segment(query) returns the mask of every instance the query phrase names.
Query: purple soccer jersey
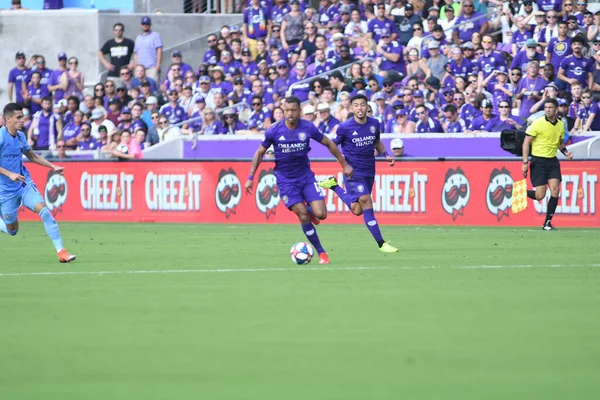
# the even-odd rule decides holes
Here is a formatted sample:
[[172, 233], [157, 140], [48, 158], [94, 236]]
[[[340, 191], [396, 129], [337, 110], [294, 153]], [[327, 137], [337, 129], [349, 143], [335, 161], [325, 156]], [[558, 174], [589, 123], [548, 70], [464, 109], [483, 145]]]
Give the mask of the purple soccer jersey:
[[[256, 111], [251, 112], [249, 117], [248, 122], [253, 121], [254, 121], [259, 129], [260, 130], [264, 129], [264, 125], [265, 121], [267, 118], [271, 120], [272, 120], [272, 116], [270, 111], [267, 107], [263, 107], [261, 111], [260, 112], [256, 112]], [[251, 103], [251, 98], [250, 101]]]
[[468, 129], [464, 120], [460, 118], [458, 118], [455, 123], [449, 122], [448, 121], [447, 129], [446, 133], [459, 133], [464, 132]]
[[586, 124], [588, 119], [593, 113], [595, 117], [590, 126], [591, 131], [596, 131], [600, 129], [600, 111], [597, 103], [591, 102], [590, 106], [586, 106], [582, 103], [577, 113], [578, 118], [582, 119], [582, 128]]
[[403, 50], [403, 46], [396, 41], [392, 41], [389, 45], [383, 45], [382, 48], [384, 52], [395, 54], [399, 54], [400, 56], [397, 62], [393, 62], [382, 56], [382, 62], [380, 66], [380, 70], [386, 71], [391, 70], [403, 71], [403, 55], [402, 57]]
[[[58, 85], [60, 82], [61, 76], [67, 71], [59, 70], [57, 69], [52, 72], [49, 79], [48, 84], [49, 85]], [[64, 98], [65, 91], [61, 89], [59, 89], [54, 91], [53, 96], [54, 94], [54, 101], [57, 102], [62, 99]]]
[[434, 118], [430, 117], [429, 117], [428, 121], [424, 123], [420, 120], [417, 121], [416, 126], [416, 133], [443, 133], [443, 129], [439, 122]]
[[472, 34], [475, 32], [480, 32], [483, 25], [486, 21], [486, 18], [479, 18], [482, 14], [478, 12], [475, 12], [468, 17], [464, 14], [457, 18], [455, 25], [458, 27], [458, 32], [459, 40], [463, 43], [471, 41]]
[[376, 140], [379, 140], [381, 132], [380, 127], [380, 121], [372, 117], [367, 117], [367, 121], [362, 125], [352, 117], [340, 124], [337, 129], [335, 137], [333, 140], [337, 145], [340, 145], [345, 158], [348, 163], [354, 170], [353, 179], [368, 178], [373, 178], [375, 175], [375, 158], [374, 153]]
[[63, 130], [63, 139], [66, 141], [76, 138], [80, 133], [81, 131], [81, 126], [77, 126], [72, 123], [68, 123]]
[[522, 32], [518, 31], [514, 32], [512, 37], [511, 44], [515, 44], [517, 47], [517, 51], [521, 50], [525, 44], [527, 40], [533, 37], [533, 33], [531, 31], [525, 30], [525, 32]]
[[579, 58], [572, 54], [564, 58], [560, 64], [560, 68], [568, 79], [576, 79], [584, 88], [588, 87], [588, 73], [593, 73], [593, 62], [588, 58], [583, 57], [579, 57]]
[[455, 77], [462, 77], [466, 78], [469, 75], [473, 73], [473, 66], [470, 60], [463, 58], [460, 65], [454, 60], [451, 61], [449, 67], [451, 75]]
[[543, 11], [546, 12], [553, 10], [557, 12], [557, 13], [562, 11], [562, 0], [539, 0], [537, 1], [538, 9]]
[[14, 91], [16, 95], [16, 102], [22, 104], [24, 101], [22, 95], [22, 82], [27, 80], [30, 72], [27, 68], [21, 70], [16, 67], [9, 72], [8, 82], [14, 84]]
[[333, 130], [335, 126], [339, 125], [340, 121], [335, 118], [336, 117], [330, 116], [327, 121], [322, 121], [320, 122], [318, 127], [320, 131], [321, 131], [325, 134], [329, 134]]
[[[50, 144], [50, 135], [56, 132], [55, 127], [51, 125], [56, 123], [51, 112], [46, 116], [42, 110], [39, 115], [38, 131], [39, 133], [36, 139], [36, 148], [47, 148]], [[35, 132], [34, 135], [35, 138]]]
[[246, 65], [241, 64], [240, 69], [241, 71], [245, 76], [258, 75], [259, 72], [257, 64], [253, 62], [251, 62]]
[[525, 119], [531, 114], [530, 109], [537, 101], [528, 99], [529, 96], [528, 92], [537, 92], [539, 95], [548, 83], [545, 79], [539, 76], [535, 79], [531, 79], [526, 76], [520, 80], [516, 90], [516, 94], [520, 94], [523, 89], [527, 90], [521, 100], [521, 104], [519, 110], [519, 117]]
[[284, 15], [290, 12], [291, 10], [289, 5], [288, 4], [284, 4], [281, 8], [277, 5], [272, 6], [270, 10], [270, 18], [273, 22], [273, 24], [281, 25]]
[[[483, 72], [483, 77], [484, 79], [491, 75], [493, 71], [502, 67], [507, 68], [506, 62], [502, 54], [496, 51], [491, 51], [489, 55], [482, 55], [477, 62], [478, 70], [479, 72]], [[496, 77], [492, 77], [488, 83], [487, 89], [490, 91], [492, 90], [493, 86], [497, 81]]]
[[160, 108], [160, 113], [168, 117], [170, 124], [176, 124], [182, 122], [187, 116], [185, 110], [181, 107], [177, 105], [173, 108], [170, 104], [166, 104]]
[[[526, 50], [520, 50], [514, 58], [509, 69], [520, 68], [524, 74], [530, 61], [531, 60], [527, 57]], [[541, 62], [545, 60], [545, 57], [541, 53], [535, 52], [534, 60]]]
[[562, 61], [568, 56], [572, 54], [571, 45], [571, 41], [568, 36], [565, 40], [561, 40], [557, 37], [555, 37], [550, 40], [547, 49], [548, 54], [551, 54], [550, 62], [554, 67], [557, 72]]
[[377, 43], [380, 41], [382, 32], [385, 28], [391, 34], [399, 32], [396, 25], [393, 21], [386, 18], [382, 20], [375, 18], [368, 23], [368, 32], [373, 32], [373, 40]]
[[325, 196], [316, 181], [313, 173], [310, 168], [310, 162], [308, 156], [310, 149], [310, 139], [321, 142], [324, 136], [311, 122], [300, 119], [296, 128], [292, 130], [286, 126], [285, 121], [281, 121], [271, 126], [266, 133], [262, 145], [265, 149], [273, 145], [275, 156], [275, 166], [274, 170], [282, 201], [288, 208], [298, 203], [305, 201], [310, 204], [314, 201], [322, 200]]
[[97, 149], [103, 146], [97, 140], [92, 137], [91, 136], [89, 140], [88, 141], [84, 140], [79, 141], [77, 147], [80, 150], [93, 150]]
[[[36, 88], [31, 84], [28, 87], [28, 94], [32, 96], [30, 98], [39, 100], [50, 95], [47, 86], [43, 86], [41, 85]], [[36, 103], [32, 101], [30, 107], [31, 114], [34, 114], [42, 109], [40, 104]]]

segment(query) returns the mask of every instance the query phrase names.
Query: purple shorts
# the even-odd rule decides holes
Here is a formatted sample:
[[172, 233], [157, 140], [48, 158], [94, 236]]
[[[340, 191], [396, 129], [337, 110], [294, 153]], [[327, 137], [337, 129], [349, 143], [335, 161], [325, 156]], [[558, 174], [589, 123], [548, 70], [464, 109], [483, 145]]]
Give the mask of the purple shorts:
[[323, 191], [319, 186], [313, 174], [303, 179], [292, 182], [282, 182], [278, 180], [278, 185], [281, 198], [287, 208], [289, 208], [298, 203], [305, 202], [309, 204], [314, 201], [323, 200], [325, 196]]
[[371, 194], [374, 181], [373, 176], [368, 178], [356, 178], [345, 180], [345, 188], [347, 192], [350, 196], [351, 202], [357, 202], [360, 197], [367, 194]]

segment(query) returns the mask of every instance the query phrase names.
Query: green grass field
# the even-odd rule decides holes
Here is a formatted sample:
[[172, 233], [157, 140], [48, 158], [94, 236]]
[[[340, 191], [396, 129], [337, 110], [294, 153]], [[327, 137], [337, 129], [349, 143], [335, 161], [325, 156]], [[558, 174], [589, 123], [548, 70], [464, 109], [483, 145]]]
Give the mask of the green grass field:
[[76, 264], [59, 264], [41, 223], [26, 223], [16, 237], [0, 236], [2, 255], [0, 266], [0, 395], [2, 399], [118, 400], [157, 399], [256, 400], [511, 399], [600, 399], [600, 230], [563, 230], [552, 232], [523, 228], [433, 228], [383, 227], [384, 236], [401, 249], [399, 254], [381, 255], [364, 227], [320, 225], [319, 234], [333, 262], [325, 269], [316, 262], [295, 268], [287, 254], [293, 242], [305, 240], [299, 226], [241, 226], [121, 224], [60, 224], [66, 247], [79, 256]]

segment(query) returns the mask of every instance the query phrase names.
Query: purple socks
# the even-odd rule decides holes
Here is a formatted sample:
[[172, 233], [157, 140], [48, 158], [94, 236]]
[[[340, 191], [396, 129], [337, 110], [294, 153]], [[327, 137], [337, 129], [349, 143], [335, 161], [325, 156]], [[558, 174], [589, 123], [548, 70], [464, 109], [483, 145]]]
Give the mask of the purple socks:
[[324, 253], [325, 251], [321, 244], [315, 228], [313, 224], [311, 223], [307, 223], [309, 224], [301, 224], [302, 228], [303, 231], [309, 241], [313, 246], [316, 250], [318, 254]]

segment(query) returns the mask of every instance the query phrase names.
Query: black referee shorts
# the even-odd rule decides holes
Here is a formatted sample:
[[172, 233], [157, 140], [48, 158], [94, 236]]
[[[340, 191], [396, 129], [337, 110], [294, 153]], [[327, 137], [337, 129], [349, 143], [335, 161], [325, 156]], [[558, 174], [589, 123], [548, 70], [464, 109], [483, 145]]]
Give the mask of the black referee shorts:
[[560, 167], [560, 163], [557, 157], [549, 158], [544, 158], [532, 156], [532, 160], [530, 164], [530, 175], [531, 181], [534, 187], [542, 186], [546, 186], [549, 179], [557, 179], [562, 182], [562, 177]]

